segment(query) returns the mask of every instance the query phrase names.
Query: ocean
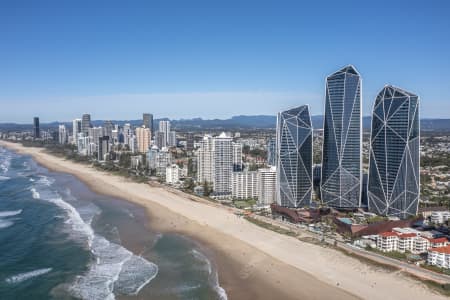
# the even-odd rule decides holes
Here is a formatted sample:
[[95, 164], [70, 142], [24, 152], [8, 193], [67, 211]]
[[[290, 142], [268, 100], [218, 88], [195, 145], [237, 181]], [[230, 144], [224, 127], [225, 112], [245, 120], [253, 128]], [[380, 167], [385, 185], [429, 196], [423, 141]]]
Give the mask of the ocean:
[[84, 184], [72, 175], [50, 171], [40, 166], [29, 157], [0, 147], [0, 299], [163, 299], [227, 299], [226, 293], [220, 286], [215, 265], [208, 257], [200, 244], [186, 237], [176, 234], [156, 232], [148, 226], [147, 217], [143, 208], [125, 201], [94, 193]]

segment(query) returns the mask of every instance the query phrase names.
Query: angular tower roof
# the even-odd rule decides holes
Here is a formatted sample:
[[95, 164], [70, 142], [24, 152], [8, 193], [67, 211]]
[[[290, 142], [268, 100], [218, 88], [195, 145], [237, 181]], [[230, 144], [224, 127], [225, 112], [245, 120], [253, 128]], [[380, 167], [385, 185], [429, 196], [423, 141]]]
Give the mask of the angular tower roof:
[[327, 77], [331, 77], [336, 75], [349, 74], [360, 76], [359, 72], [356, 69], [353, 65], [347, 65], [338, 71], [333, 73]]

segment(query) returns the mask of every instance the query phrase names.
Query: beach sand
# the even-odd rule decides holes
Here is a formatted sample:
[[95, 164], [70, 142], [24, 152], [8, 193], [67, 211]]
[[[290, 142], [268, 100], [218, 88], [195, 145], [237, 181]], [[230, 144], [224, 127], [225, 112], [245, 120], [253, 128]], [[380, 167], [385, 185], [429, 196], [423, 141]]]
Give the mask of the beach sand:
[[30, 155], [39, 163], [52, 170], [72, 174], [87, 184], [96, 192], [124, 199], [140, 205], [146, 209], [151, 227], [155, 230], [179, 233], [198, 241], [206, 250], [218, 267], [220, 284], [226, 291], [229, 299], [384, 299], [448, 299], [428, 289], [425, 285], [398, 272], [393, 272], [370, 266], [335, 250], [314, 245], [261, 228], [235, 215], [225, 207], [202, 200], [192, 201], [190, 196], [169, 191], [161, 187], [152, 187], [147, 184], [139, 184], [120, 177], [98, 171], [86, 165], [78, 164], [46, 153], [40, 148], [27, 148], [17, 144], [0, 141], [0, 145]]

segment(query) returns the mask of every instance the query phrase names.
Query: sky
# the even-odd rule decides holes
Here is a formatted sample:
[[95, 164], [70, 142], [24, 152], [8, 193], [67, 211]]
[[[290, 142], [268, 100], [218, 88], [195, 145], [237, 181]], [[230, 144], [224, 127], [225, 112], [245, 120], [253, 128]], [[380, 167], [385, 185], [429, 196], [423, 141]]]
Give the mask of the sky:
[[144, 1], [46, 1], [0, 0], [0, 122], [30, 123], [33, 116], [40, 116], [41, 122], [68, 121], [90, 112], [93, 119], [139, 119], [144, 111], [153, 113], [155, 118], [166, 117], [174, 119], [200, 117], [205, 119], [230, 117], [234, 115], [275, 114], [279, 111], [305, 104], [310, 104], [312, 114], [323, 114], [326, 76], [346, 65], [353, 64], [361, 74], [363, 81], [363, 115], [370, 115], [374, 99], [385, 84], [392, 84], [417, 94], [421, 97], [421, 117], [450, 118], [450, 1], [346, 1], [284, 1], [244, 0], [213, 1], [180, 0]]

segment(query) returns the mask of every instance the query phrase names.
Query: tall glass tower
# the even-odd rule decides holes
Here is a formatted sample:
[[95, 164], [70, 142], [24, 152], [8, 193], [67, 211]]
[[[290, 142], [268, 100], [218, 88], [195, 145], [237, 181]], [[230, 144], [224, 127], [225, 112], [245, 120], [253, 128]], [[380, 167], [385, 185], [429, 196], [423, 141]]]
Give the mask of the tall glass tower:
[[369, 209], [374, 213], [387, 216], [395, 216], [403, 218], [417, 214], [420, 188], [420, 176], [419, 172], [420, 156], [419, 100], [418, 96], [411, 93], [392, 86], [386, 86], [378, 95], [375, 101], [372, 119], [370, 161], [368, 187], [368, 193]]
[[349, 65], [327, 77], [326, 82], [326, 94], [324, 124], [324, 138], [322, 158], [321, 191], [321, 198], [324, 204], [333, 207], [343, 209], [350, 209], [360, 207], [361, 183], [361, 80], [359, 73], [353, 66]]
[[277, 121], [277, 138], [276, 142], [277, 160], [277, 201], [280, 206], [295, 208], [308, 206], [311, 204], [312, 190], [312, 141], [312, 131], [311, 120], [308, 106], [304, 105], [296, 108], [279, 113]]

